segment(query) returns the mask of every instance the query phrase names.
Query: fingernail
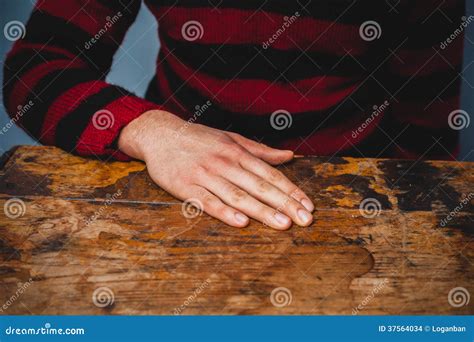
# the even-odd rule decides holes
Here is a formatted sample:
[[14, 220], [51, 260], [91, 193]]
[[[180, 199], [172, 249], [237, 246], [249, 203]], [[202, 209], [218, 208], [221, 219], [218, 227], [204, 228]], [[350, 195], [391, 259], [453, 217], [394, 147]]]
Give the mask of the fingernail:
[[302, 209], [299, 209], [297, 212], [299, 218], [305, 223], [306, 223], [310, 222], [312, 218], [311, 214], [306, 211]]
[[314, 210], [314, 206], [310, 200], [306, 199], [302, 199], [301, 204], [310, 212], [312, 212]]
[[241, 224], [245, 224], [247, 222], [248, 218], [244, 215], [240, 213], [235, 213], [235, 215], [234, 215], [237, 222]]
[[278, 223], [282, 224], [280, 225], [285, 225], [285, 226], [289, 224], [290, 222], [290, 218], [279, 212], [276, 212], [274, 216]]

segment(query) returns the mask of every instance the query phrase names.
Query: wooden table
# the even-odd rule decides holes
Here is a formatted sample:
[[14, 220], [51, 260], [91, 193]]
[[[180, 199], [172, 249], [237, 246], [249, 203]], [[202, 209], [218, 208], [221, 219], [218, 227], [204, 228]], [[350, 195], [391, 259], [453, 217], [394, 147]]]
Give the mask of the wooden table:
[[285, 232], [273, 231], [256, 222], [243, 229], [232, 228], [206, 215], [183, 215], [181, 203], [153, 184], [142, 163], [102, 162], [80, 158], [50, 147], [23, 147], [15, 149], [4, 156], [0, 176], [0, 204], [5, 210], [0, 216], [0, 304], [5, 303], [2, 314], [366, 314], [474, 314], [474, 291], [474, 193], [474, 163], [307, 157], [280, 168], [307, 192], [316, 205], [315, 221], [309, 229], [295, 227]]

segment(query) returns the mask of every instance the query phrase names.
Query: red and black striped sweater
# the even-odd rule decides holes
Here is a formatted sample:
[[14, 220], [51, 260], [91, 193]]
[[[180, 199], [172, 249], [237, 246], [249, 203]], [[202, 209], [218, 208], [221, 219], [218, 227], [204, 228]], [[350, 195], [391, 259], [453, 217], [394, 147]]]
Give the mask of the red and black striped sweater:
[[[375, 156], [415, 158], [454, 158], [458, 148], [458, 131], [450, 128], [448, 115], [459, 108], [464, 26], [473, 18], [464, 18], [465, 0], [376, 1], [362, 0], [222, 0], [218, 1], [180, 0], [144, 0], [158, 21], [161, 46], [154, 76], [144, 100], [105, 80], [114, 56], [128, 28], [134, 22], [142, 0], [39, 0], [26, 26], [26, 35], [15, 43], [5, 62], [4, 95], [5, 105], [12, 118], [42, 143], [55, 145], [76, 154], [127, 159], [125, 155], [117, 151], [116, 142], [122, 128], [145, 111], [155, 108], [167, 110], [191, 121], [239, 133], [274, 146], [291, 149], [301, 154]], [[97, 114], [113, 115], [105, 125]], [[18, 110], [28, 104], [27, 112]]]

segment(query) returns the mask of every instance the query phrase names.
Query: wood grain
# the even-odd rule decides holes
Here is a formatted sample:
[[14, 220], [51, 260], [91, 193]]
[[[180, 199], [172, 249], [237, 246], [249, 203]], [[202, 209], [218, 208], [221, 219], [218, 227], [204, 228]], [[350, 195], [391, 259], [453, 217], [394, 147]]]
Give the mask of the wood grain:
[[[0, 216], [0, 313], [8, 314], [474, 314], [474, 298], [460, 307], [449, 304], [448, 295], [452, 289], [462, 287], [470, 295], [474, 295], [474, 248], [474, 165], [470, 163], [306, 157], [280, 168], [307, 192], [316, 204], [315, 221], [308, 229], [295, 227], [285, 232], [273, 231], [254, 221], [245, 229], [232, 228], [204, 214], [189, 219], [183, 215], [181, 203], [152, 183], [142, 163], [104, 162], [76, 157], [51, 147], [24, 147], [16, 149], [4, 157], [0, 177], [0, 205], [5, 209], [11, 199], [21, 200], [24, 205], [24, 214], [16, 218], [3, 212]], [[368, 199], [380, 205], [380, 210], [372, 213], [360, 211], [361, 202]], [[93, 292], [99, 288], [114, 296], [103, 306]], [[450, 220], [442, 223], [451, 212]]]

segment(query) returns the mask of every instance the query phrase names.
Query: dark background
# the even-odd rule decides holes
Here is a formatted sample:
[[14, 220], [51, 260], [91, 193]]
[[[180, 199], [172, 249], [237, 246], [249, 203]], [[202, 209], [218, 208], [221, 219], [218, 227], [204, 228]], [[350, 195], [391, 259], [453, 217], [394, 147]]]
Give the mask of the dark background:
[[[158, 49], [157, 24], [154, 18], [143, 5], [136, 22], [128, 32], [124, 43], [117, 53], [112, 70], [108, 77], [108, 81], [122, 86], [139, 95], [143, 95], [150, 79], [154, 73], [156, 57]], [[474, 161], [474, 118], [472, 114], [474, 110], [474, 23], [467, 27], [465, 38], [465, 53], [463, 87], [462, 108], [470, 114], [471, 120], [470, 126], [461, 131], [462, 150], [459, 159], [464, 160]], [[9, 21], [16, 20], [26, 23], [34, 2], [33, 0], [0, 0], [0, 29], [4, 27]], [[0, 154], [17, 144], [35, 144], [34, 140], [30, 139], [20, 128], [13, 127], [5, 134], [0, 136]], [[9, 50], [12, 43], [2, 36], [0, 38], [0, 60], [4, 60], [5, 53]], [[2, 99], [0, 109], [0, 129], [10, 120], [4, 109]], [[468, 15], [474, 15], [474, 1], [468, 1]], [[3, 65], [0, 71], [0, 78], [3, 79]]]

